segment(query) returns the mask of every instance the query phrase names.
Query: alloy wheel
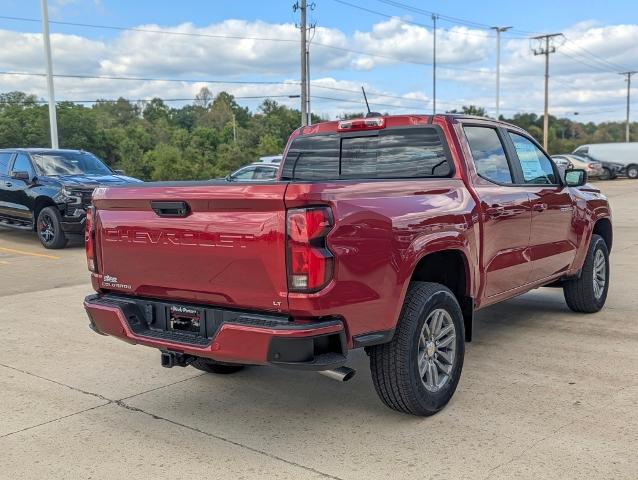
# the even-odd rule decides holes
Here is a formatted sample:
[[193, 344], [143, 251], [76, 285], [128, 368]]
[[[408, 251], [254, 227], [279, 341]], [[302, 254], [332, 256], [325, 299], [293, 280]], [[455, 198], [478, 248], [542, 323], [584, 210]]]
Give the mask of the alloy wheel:
[[445, 309], [435, 309], [428, 316], [425, 321], [420, 334], [418, 348], [418, 372], [427, 391], [437, 392], [447, 384], [451, 377], [456, 355], [456, 333], [454, 323], [450, 314]]
[[606, 259], [603, 251], [599, 249], [595, 252], [593, 271], [593, 282], [594, 296], [598, 301], [602, 296], [605, 288], [606, 282], [606, 278], [607, 270]]
[[39, 228], [40, 235], [42, 239], [46, 244], [50, 243], [54, 240], [55, 236], [55, 229], [54, 222], [50, 215], [45, 213], [41, 216]]

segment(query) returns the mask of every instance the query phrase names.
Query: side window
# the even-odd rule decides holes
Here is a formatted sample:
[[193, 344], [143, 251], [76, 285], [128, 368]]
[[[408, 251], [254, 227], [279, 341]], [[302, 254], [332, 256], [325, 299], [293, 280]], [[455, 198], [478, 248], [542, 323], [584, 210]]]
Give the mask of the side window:
[[512, 175], [503, 146], [496, 130], [496, 129], [488, 127], [466, 126], [464, 129], [478, 174], [482, 177], [497, 183], [504, 184], [512, 184], [513, 180]]
[[270, 180], [274, 179], [276, 174], [277, 170], [273, 168], [261, 167], [256, 167], [254, 175], [253, 180]]
[[553, 185], [558, 184], [552, 163], [546, 155], [529, 139], [513, 132], [508, 132], [513, 143], [522, 169], [525, 184], [546, 184]]
[[26, 154], [19, 153], [15, 160], [12, 168], [12, 172], [23, 171], [27, 172], [31, 175], [35, 174], [34, 173], [33, 168], [31, 162], [29, 158]]
[[12, 153], [6, 152], [0, 152], [0, 175], [5, 175], [8, 173], [9, 163], [11, 159], [12, 155]]
[[255, 169], [254, 167], [251, 167], [241, 170], [232, 177], [235, 180], [252, 180], [254, 175]]

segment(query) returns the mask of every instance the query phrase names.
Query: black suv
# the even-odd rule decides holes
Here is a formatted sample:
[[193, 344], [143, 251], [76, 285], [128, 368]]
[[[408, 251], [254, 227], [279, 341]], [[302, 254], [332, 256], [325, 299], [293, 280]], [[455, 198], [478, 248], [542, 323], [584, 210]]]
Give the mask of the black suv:
[[52, 249], [63, 248], [67, 243], [68, 235], [83, 234], [87, 208], [90, 204], [93, 190], [99, 186], [132, 183], [140, 180], [124, 176], [120, 172], [112, 170], [91, 153], [79, 150], [34, 149], [0, 149], [0, 226], [36, 231], [43, 246]]

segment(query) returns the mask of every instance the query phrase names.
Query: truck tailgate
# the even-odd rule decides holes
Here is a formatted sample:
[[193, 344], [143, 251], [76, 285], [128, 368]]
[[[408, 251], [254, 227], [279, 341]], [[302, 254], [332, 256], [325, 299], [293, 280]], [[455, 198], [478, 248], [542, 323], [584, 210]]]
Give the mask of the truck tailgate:
[[[97, 257], [101, 289], [140, 296], [281, 312], [288, 310], [285, 247], [285, 215], [284, 196], [287, 184], [283, 182], [271, 182], [267, 184], [236, 184], [224, 182], [185, 182], [96, 189], [94, 195]], [[179, 212], [179, 206], [187, 206], [186, 215]]]

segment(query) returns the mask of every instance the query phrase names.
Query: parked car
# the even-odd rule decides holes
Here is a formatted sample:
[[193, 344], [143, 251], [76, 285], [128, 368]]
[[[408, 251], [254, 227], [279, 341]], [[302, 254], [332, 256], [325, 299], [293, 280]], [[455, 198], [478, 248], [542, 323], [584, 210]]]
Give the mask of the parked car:
[[87, 208], [91, 201], [91, 196], [96, 186], [119, 185], [140, 181], [133, 178], [124, 176], [121, 172], [113, 171], [91, 153], [79, 150], [57, 150], [33, 148], [31, 149], [0, 149], [0, 225], [17, 229], [35, 230], [43, 247], [53, 249], [62, 248], [67, 245], [68, 236], [74, 234], [83, 235]]
[[225, 179], [231, 182], [235, 182], [239, 181], [246, 182], [270, 181], [275, 180], [279, 168], [279, 164], [270, 164], [254, 163], [250, 165], [243, 167], [228, 175]]
[[580, 169], [585, 170], [590, 178], [600, 178], [604, 176], [603, 164], [599, 162], [579, 156], [571, 154], [562, 154], [558, 155], [553, 155], [552, 158], [556, 164], [562, 167], [562, 164], [567, 163], [569, 164], [568, 169]]
[[280, 164], [282, 160], [282, 154], [278, 154], [280, 155], [264, 156], [260, 157], [258, 161], [253, 163], [279, 164]]
[[562, 155], [553, 155], [551, 158], [558, 167], [563, 169], [564, 170], [570, 169], [574, 168], [574, 167], [570, 160], [566, 157]]
[[472, 339], [473, 312], [544, 285], [562, 286], [567, 305], [575, 312], [596, 312], [604, 306], [609, 286], [609, 253], [612, 247], [611, 215], [606, 196], [585, 181], [585, 171], [571, 169], [563, 175], [533, 137], [518, 127], [490, 119], [453, 115], [403, 115], [327, 122], [297, 129], [290, 138], [278, 181], [260, 184], [208, 182], [146, 184], [133, 188], [98, 189], [87, 225], [87, 261], [96, 293], [84, 299], [92, 330], [160, 350], [163, 367], [191, 365], [209, 373], [231, 373], [251, 364], [320, 371], [333, 379], [348, 380], [355, 372], [346, 366], [350, 349], [365, 348], [369, 356], [373, 383], [382, 401], [392, 409], [416, 415], [432, 415], [446, 405], [456, 389], [464, 362], [465, 342]]
[[[573, 153], [577, 155], [581, 155], [593, 160], [605, 163], [603, 166], [609, 173], [609, 178], [614, 178], [620, 174], [625, 174], [632, 179], [638, 179], [638, 142], [616, 143], [605, 143], [582, 145], [575, 149]], [[608, 175], [607, 171], [605, 171], [605, 176]]]

